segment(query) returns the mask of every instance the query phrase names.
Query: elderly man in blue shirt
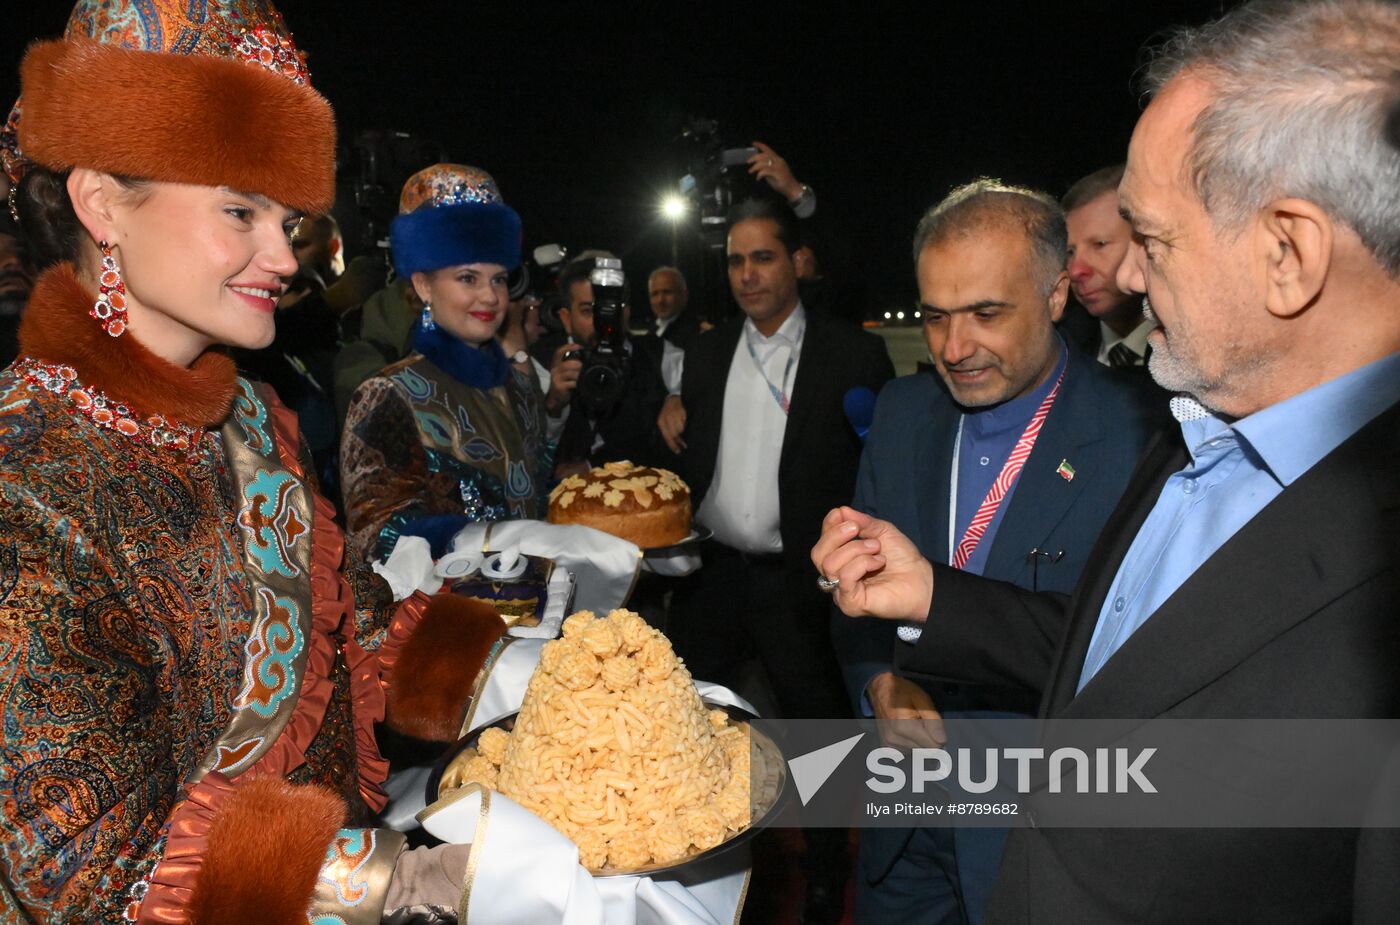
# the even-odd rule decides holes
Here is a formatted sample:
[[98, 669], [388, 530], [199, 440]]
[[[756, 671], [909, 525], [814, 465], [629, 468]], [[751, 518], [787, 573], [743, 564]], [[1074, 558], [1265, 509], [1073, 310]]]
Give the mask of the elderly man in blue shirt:
[[[1400, 716], [1400, 193], [1400, 153], [1383, 136], [1400, 58], [1400, 5], [1376, 0], [1255, 1], [1200, 29], [1184, 30], [1166, 44], [1148, 70], [1150, 101], [1133, 135], [1119, 201], [1135, 240], [1118, 274], [1120, 287], [1143, 294], [1144, 311], [1152, 320], [1150, 373], [1175, 399], [1180, 437], [1150, 444], [1072, 596], [1037, 594], [930, 563], [891, 525], [843, 507], [830, 513], [812, 557], [842, 612], [921, 623], [922, 636], [895, 659], [906, 672], [1039, 687], [1042, 715], [1058, 718], [1392, 718]], [[986, 922], [1143, 921], [1299, 922], [1400, 920], [1400, 847], [1393, 829], [1054, 829], [1032, 828], [1012, 832]]]

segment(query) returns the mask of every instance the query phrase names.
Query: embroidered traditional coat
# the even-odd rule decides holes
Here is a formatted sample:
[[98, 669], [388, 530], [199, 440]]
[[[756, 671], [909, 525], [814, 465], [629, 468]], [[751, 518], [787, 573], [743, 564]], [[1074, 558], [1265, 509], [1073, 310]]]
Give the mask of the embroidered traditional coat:
[[341, 481], [348, 528], [355, 551], [368, 560], [388, 557], [405, 523], [420, 517], [449, 514], [465, 515], [472, 522], [540, 518], [547, 511], [547, 494], [554, 461], [554, 446], [546, 441], [543, 401], [535, 377], [511, 368], [503, 385], [489, 389], [474, 388], [459, 381], [422, 354], [413, 354], [360, 385], [348, 408], [341, 448]]
[[208, 352], [187, 371], [160, 360], [128, 335], [112, 340], [86, 314], [92, 298], [65, 264], [39, 279], [21, 330], [21, 360], [0, 374], [0, 820], [0, 920], [298, 921], [377, 921], [402, 836], [363, 825], [386, 800], [380, 786], [387, 768], [375, 745], [372, 725], [394, 709], [396, 671], [415, 633], [456, 602], [417, 596], [396, 607], [380, 579], [356, 567], [325, 501], [310, 482], [293, 415], [259, 387], [237, 378], [227, 357]]

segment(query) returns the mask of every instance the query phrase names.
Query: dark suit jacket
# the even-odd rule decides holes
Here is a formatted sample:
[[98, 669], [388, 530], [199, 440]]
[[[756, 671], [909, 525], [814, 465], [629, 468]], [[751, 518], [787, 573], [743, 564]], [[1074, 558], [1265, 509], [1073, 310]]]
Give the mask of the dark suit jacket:
[[1089, 314], [1077, 300], [1071, 299], [1067, 304], [1060, 319], [1056, 324], [1057, 331], [1071, 347], [1096, 359], [1102, 342], [1099, 321]]
[[[1117, 503], [1156, 424], [1146, 390], [1070, 348], [1062, 391], [1046, 420], [992, 541], [984, 574], [1030, 588], [1069, 592], [1083, 571], [1096, 538]], [[936, 372], [927, 371], [893, 381], [881, 394], [862, 458], [853, 507], [893, 523], [932, 561], [948, 561], [948, 506], [953, 446], [961, 410]], [[895, 637], [895, 624], [888, 620], [848, 618], [833, 608], [832, 637], [852, 701], [858, 705], [865, 683], [878, 672], [891, 670], [896, 648], [908, 648]], [[875, 881], [884, 876], [898, 858], [912, 830], [878, 830], [862, 841], [861, 862], [866, 876]], [[1041, 693], [1012, 685], [978, 690], [984, 707], [1027, 712]], [[936, 706], [953, 704], [946, 681], [960, 681], [958, 674], [926, 685]], [[1028, 553], [1033, 549], [1065, 555], [1056, 562], [1042, 557], [1034, 571]], [[1063, 460], [1075, 469], [1070, 481], [1056, 473]]]
[[[1113, 656], [1078, 695], [1075, 691], [1102, 604], [1121, 563], [1170, 475], [1188, 460], [1178, 436], [1155, 438], [1094, 549], [1073, 596], [1035, 595], [1008, 584], [937, 568], [931, 614], [921, 639], [898, 663], [909, 671], [1044, 688], [1043, 716], [1070, 718], [1400, 717], [1400, 406], [1392, 406], [1283, 491], [1191, 576]], [[1389, 830], [1014, 829], [986, 922], [1311, 922], [1400, 920], [1396, 838]]]
[[[860, 385], [878, 391], [893, 375], [893, 368], [882, 338], [853, 326], [830, 322], [809, 313], [794, 384], [779, 465], [779, 503], [785, 562], [789, 574], [815, 588], [815, 570], [810, 561], [810, 551], [819, 536], [823, 517], [832, 507], [850, 502], [862, 445], [842, 411], [845, 392]], [[712, 482], [719, 451], [725, 392], [731, 364], [746, 321], [742, 316], [697, 336], [685, 358], [682, 397], [687, 415], [682, 473], [691, 489], [693, 508], [698, 510]]]
[[[1088, 313], [1077, 301], [1071, 300], [1056, 327], [1060, 334], [1070, 346], [1096, 361], [1103, 344], [1102, 328], [1099, 321]], [[1139, 365], [1116, 370], [1119, 375], [1138, 379], [1162, 399], [1163, 409], [1171, 394], [1157, 386], [1151, 377], [1146, 363]], [[1162, 423], [1170, 425], [1172, 420], [1169, 415], [1163, 415]], [[1151, 354], [1150, 344], [1146, 356]]]
[[[682, 350], [687, 350], [700, 331], [701, 320], [697, 311], [687, 306], [667, 327], [660, 338], [670, 342]], [[656, 322], [653, 318], [649, 332], [649, 336], [656, 336]]]
[[[1146, 389], [1070, 349], [1063, 387], [1026, 463], [992, 543], [983, 574], [1028, 588], [1069, 593], [1088, 562], [1091, 547], [1123, 492], [1159, 417]], [[896, 379], [881, 394], [863, 455], [853, 506], [895, 524], [931, 562], [948, 562], [948, 502], [953, 446], [961, 410], [935, 371]], [[897, 642], [893, 622], [870, 618], [853, 620], [836, 612], [832, 629], [851, 695], [856, 701], [870, 677], [891, 667]], [[1057, 561], [1042, 556], [1033, 567], [1030, 550], [1065, 554]], [[1062, 461], [1074, 468], [1072, 480], [1056, 473]], [[1033, 703], [1040, 689], [1024, 689]], [[958, 673], [944, 680], [967, 680]]]

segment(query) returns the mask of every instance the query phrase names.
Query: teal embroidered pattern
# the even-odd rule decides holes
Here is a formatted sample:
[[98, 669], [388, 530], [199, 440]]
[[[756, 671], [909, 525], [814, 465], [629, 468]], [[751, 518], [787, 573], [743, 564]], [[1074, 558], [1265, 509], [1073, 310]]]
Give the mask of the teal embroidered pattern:
[[298, 577], [302, 571], [292, 557], [293, 544], [309, 530], [310, 525], [302, 521], [293, 503], [302, 489], [301, 483], [287, 471], [261, 470], [244, 491], [244, 507], [239, 512], [237, 521], [244, 534], [250, 550], [265, 571], [293, 578]]
[[414, 414], [421, 432], [438, 446], [451, 448], [453, 440], [453, 435], [449, 423], [435, 412], [421, 409], [415, 409]]
[[522, 460], [514, 460], [509, 465], [507, 486], [508, 494], [514, 498], [528, 498], [534, 494], [534, 485], [527, 468]]
[[264, 718], [271, 717], [286, 698], [295, 690], [293, 663], [306, 644], [299, 622], [300, 614], [296, 603], [289, 598], [275, 595], [265, 587], [257, 590], [263, 604], [261, 616], [253, 628], [246, 646], [247, 657], [246, 684], [234, 702], [236, 709], [250, 708]]
[[327, 854], [319, 876], [320, 880], [333, 886], [337, 902], [347, 906], [359, 906], [371, 892], [364, 870], [375, 850], [376, 841], [374, 829], [341, 829], [336, 834], [327, 850]]
[[232, 407], [232, 413], [245, 437], [245, 446], [268, 458], [272, 458], [274, 446], [270, 433], [266, 410], [262, 403], [255, 398], [251, 384], [240, 376], [236, 383]]
[[434, 385], [428, 380], [411, 369], [404, 368], [395, 376], [408, 392], [411, 398], [416, 401], [425, 401], [432, 397], [435, 391]]
[[464, 445], [463, 450], [468, 460], [474, 463], [484, 463], [503, 458], [504, 454], [497, 448], [495, 444], [481, 437], [474, 437]]

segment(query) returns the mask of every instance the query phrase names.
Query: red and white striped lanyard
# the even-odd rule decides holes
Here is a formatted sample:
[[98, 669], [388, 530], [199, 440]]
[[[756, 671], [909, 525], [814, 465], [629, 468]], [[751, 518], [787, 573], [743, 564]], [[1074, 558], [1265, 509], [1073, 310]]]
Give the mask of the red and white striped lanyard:
[[961, 540], [954, 545], [957, 516], [958, 478], [961, 442], [965, 416], [960, 418], [953, 451], [948, 524], [950, 557], [949, 562], [954, 568], [963, 569], [985, 534], [1006, 494], [1014, 484], [1031, 452], [1043, 425], [1059, 392], [1064, 376], [1063, 368], [1058, 379], [1033, 416], [1005, 462], [1000, 473], [972, 518]]

